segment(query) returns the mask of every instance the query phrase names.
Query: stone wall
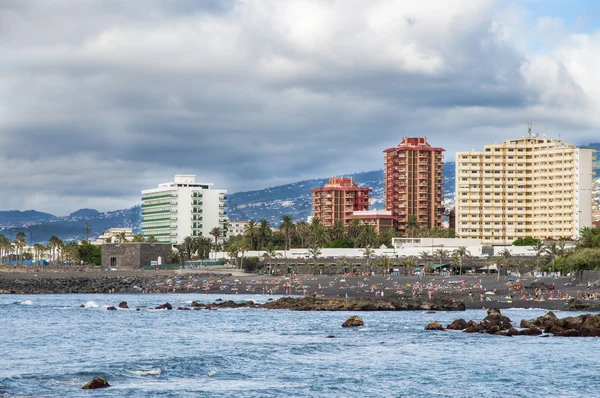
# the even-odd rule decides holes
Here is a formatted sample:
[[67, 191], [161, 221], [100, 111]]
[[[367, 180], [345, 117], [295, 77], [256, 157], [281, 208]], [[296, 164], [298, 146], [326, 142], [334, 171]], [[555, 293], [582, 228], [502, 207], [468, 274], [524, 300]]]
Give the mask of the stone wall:
[[[107, 243], [102, 245], [102, 267], [107, 268], [133, 267], [138, 268], [142, 266], [149, 265], [161, 256], [162, 264], [169, 264], [171, 261], [171, 244], [143, 242], [130, 243]], [[116, 263], [110, 262], [114, 258]]]

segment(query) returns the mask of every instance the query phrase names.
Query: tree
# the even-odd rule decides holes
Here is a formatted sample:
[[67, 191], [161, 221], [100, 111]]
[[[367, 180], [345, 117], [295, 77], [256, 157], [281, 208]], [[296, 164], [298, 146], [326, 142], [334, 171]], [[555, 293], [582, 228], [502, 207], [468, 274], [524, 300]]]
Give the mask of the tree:
[[370, 246], [366, 246], [363, 250], [363, 254], [366, 258], [367, 260], [366, 265], [368, 266], [370, 262], [370, 259], [375, 253], [374, 249], [370, 248]]
[[462, 269], [464, 260], [464, 256], [465, 257], [470, 255], [470, 252], [465, 248], [467, 247], [459, 247], [455, 252], [459, 258], [459, 275], [462, 275]]
[[405, 271], [410, 268], [415, 269], [418, 265], [418, 260], [416, 257], [408, 256], [410, 257], [406, 257], [401, 260], [401, 264], [402, 264], [405, 270], [404, 274], [408, 273]]
[[357, 239], [362, 229], [361, 223], [360, 225], [360, 220], [356, 219], [352, 219], [347, 229], [347, 234], [350, 240], [351, 239], [354, 243], [356, 248], [356, 245]]
[[259, 227], [255, 221], [251, 220], [245, 225], [243, 235], [248, 238], [249, 243], [251, 248], [255, 251], [258, 243], [258, 239]]
[[[293, 219], [292, 217], [288, 215], [284, 215], [283, 217], [282, 215], [282, 222], [280, 225], [279, 229], [284, 233], [285, 237], [285, 245], [286, 243], [285, 249], [286, 251], [290, 249], [292, 232], [294, 231], [294, 224]], [[287, 252], [286, 255], [287, 257]]]
[[101, 247], [97, 245], [93, 245], [86, 241], [82, 241], [78, 248], [78, 256], [80, 260], [84, 262], [84, 264], [89, 265], [101, 265]]
[[307, 243], [308, 240], [310, 235], [310, 227], [308, 223], [304, 221], [301, 221], [296, 224], [295, 230], [297, 235], [300, 240], [300, 245], [303, 249]]
[[146, 239], [147, 242], [154, 242], [152, 243], [158, 242], [158, 239], [153, 235], [149, 235]]
[[21, 231], [16, 234], [15, 243], [15, 245], [17, 249], [17, 256], [21, 255], [20, 256], [20, 263], [24, 262], [23, 261], [23, 249], [26, 245], [26, 235], [25, 233]]
[[560, 254], [561, 252], [561, 248], [555, 243], [557, 242], [552, 242], [552, 243], [544, 248], [544, 254], [546, 254], [550, 257], [551, 263], [551, 272], [554, 272], [554, 267], [556, 259]]
[[217, 227], [213, 227], [209, 233], [209, 234], [214, 237], [215, 241], [214, 245], [215, 253], [215, 261], [216, 259], [216, 253], [218, 250], [218, 241], [222, 234], [222, 232], [221, 228]]
[[4, 264], [4, 258], [9, 254], [10, 250], [10, 245], [11, 247], [10, 241], [7, 237], [2, 234], [0, 234], [0, 263]]
[[126, 236], [125, 232], [119, 232], [116, 237], [117, 243], [123, 243], [127, 242]]
[[196, 252], [199, 258], [203, 260], [209, 258], [212, 245], [212, 241], [209, 237], [197, 236], [193, 242], [193, 249], [191, 253]]
[[536, 240], [538, 241], [534, 243], [533, 248], [535, 250], [535, 254], [534, 255], [536, 268], [539, 268], [539, 263], [541, 258], [545, 251], [545, 248], [543, 244], [540, 240]]
[[313, 263], [316, 267], [316, 262], [319, 257], [322, 253], [320, 249], [316, 246], [312, 246], [314, 247], [308, 249], [308, 255], [313, 259]]
[[411, 237], [416, 237], [417, 234], [421, 226], [416, 215], [410, 215], [409, 214], [408, 219], [406, 226], [406, 236]]
[[270, 238], [272, 232], [270, 224], [268, 220], [264, 219], [260, 221], [258, 229], [258, 234], [260, 242], [260, 246], [261, 248], [265, 248], [267, 244], [267, 242]]
[[423, 251], [419, 253], [419, 257], [428, 265], [428, 261], [431, 255], [433, 258], [433, 253], [430, 254], [428, 251]]
[[392, 245], [392, 239], [394, 234], [392, 229], [383, 229], [379, 234], [379, 238], [378, 236], [379, 241], [379, 245], [384, 245], [387, 247], [391, 247]]
[[138, 233], [139, 234], [134, 235], [133, 240], [133, 242], [145, 242], [144, 236], [142, 234]]
[[320, 225], [316, 225], [315, 228], [311, 227], [310, 236], [309, 240], [313, 246], [317, 246], [321, 247], [327, 245], [330, 241], [330, 237], [329, 232], [325, 228]]
[[185, 256], [183, 256], [183, 261], [192, 259], [192, 255], [194, 252], [196, 247], [196, 243], [193, 237], [188, 236], [184, 238], [184, 240], [177, 247], [178, 251]]
[[50, 250], [51, 254], [51, 260], [54, 265], [56, 265], [57, 256], [57, 252], [62, 241], [55, 235], [52, 235], [48, 242], [48, 246]]
[[439, 258], [439, 265], [441, 266], [446, 258], [448, 258], [449, 253], [448, 250], [442, 249], [436, 249], [433, 256]]
[[378, 238], [374, 226], [370, 225], [362, 225], [360, 234], [358, 235], [357, 242], [358, 247], [364, 248], [368, 246], [371, 247], [376, 245]]
[[345, 236], [345, 227], [342, 221], [340, 220], [335, 220], [330, 232], [330, 237], [334, 240], [344, 240]]

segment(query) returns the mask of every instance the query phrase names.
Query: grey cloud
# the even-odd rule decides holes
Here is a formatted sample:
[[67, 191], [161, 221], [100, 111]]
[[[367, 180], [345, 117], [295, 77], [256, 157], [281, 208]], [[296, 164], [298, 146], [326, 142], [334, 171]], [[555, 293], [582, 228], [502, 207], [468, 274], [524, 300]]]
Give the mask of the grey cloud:
[[[551, 120], [547, 128], [581, 129], [580, 141], [592, 136], [590, 123], [577, 124], [549, 113], [528, 112], [543, 102], [542, 92], [524, 82], [522, 67], [528, 60], [509, 42], [501, 40], [491, 27], [494, 21], [494, 8], [483, 8], [465, 24], [461, 15], [448, 23], [448, 34], [440, 34], [424, 14], [397, 15], [397, 20], [410, 30], [381, 36], [368, 25], [359, 1], [345, 7], [338, 2], [312, 2], [331, 9], [340, 16], [323, 26], [291, 26], [298, 21], [281, 21], [292, 2], [184, 1], [171, 2], [154, 0], [125, 2], [60, 2], [54, 7], [46, 2], [4, 2], [0, 18], [0, 88], [6, 95], [0, 96], [0, 168], [0, 182], [12, 195], [0, 198], [0, 208], [31, 207], [66, 214], [83, 204], [103, 210], [134, 205], [140, 190], [170, 180], [175, 173], [196, 173], [203, 180], [233, 191], [259, 188], [302, 179], [382, 168], [382, 150], [400, 142], [403, 127], [407, 135], [426, 135], [433, 144], [448, 148], [447, 160], [467, 142], [475, 147], [520, 135], [525, 122]], [[316, 40], [306, 38], [322, 29]], [[394, 48], [404, 55], [395, 58]]]

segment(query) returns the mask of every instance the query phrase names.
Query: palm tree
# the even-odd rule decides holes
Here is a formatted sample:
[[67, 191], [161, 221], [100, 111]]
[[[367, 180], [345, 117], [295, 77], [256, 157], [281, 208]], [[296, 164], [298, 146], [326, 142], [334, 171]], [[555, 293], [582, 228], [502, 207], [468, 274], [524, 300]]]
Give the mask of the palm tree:
[[470, 255], [470, 252], [465, 248], [467, 247], [459, 247], [455, 252], [459, 258], [460, 262], [459, 263], [459, 275], [462, 275], [462, 269], [464, 258], [465, 257]]
[[542, 241], [537, 240], [533, 247], [535, 251], [535, 260], [536, 268], [539, 268], [539, 261], [542, 255], [545, 251], [544, 245], [543, 245]]
[[264, 219], [260, 221], [258, 229], [258, 233], [260, 241], [260, 247], [263, 248], [265, 247], [271, 235], [271, 228], [270, 224], [268, 220]]
[[185, 264], [185, 260], [192, 260], [192, 255], [194, 252], [196, 247], [196, 243], [194, 239], [190, 236], [186, 236], [188, 237], [185, 237], [182, 243], [178, 245], [178, 249], [181, 253], [185, 255], [183, 261], [184, 266]]
[[125, 232], [121, 232], [116, 235], [117, 243], [123, 243], [127, 242], [126, 236]]
[[10, 247], [10, 242], [8, 238], [2, 234], [0, 234], [0, 263], [4, 264], [4, 257], [9, 253]]
[[408, 217], [408, 221], [406, 225], [406, 236], [411, 237], [415, 237], [417, 233], [421, 226], [416, 215], [409, 215]]
[[[294, 224], [293, 219], [292, 217], [288, 215], [284, 215], [283, 217], [282, 215], [282, 222], [280, 225], [279, 229], [284, 233], [286, 242], [286, 252], [290, 249], [292, 232], [294, 231]], [[286, 255], [287, 257], [287, 252]]]
[[546, 254], [550, 257], [551, 263], [551, 271], [553, 274], [554, 270], [554, 267], [556, 258], [560, 255], [561, 251], [560, 247], [555, 243], [557, 242], [552, 242], [552, 243], [544, 248], [544, 253]]
[[328, 230], [323, 227], [319, 225], [311, 229], [310, 236], [310, 241], [313, 245], [320, 246], [324, 246], [330, 242], [330, 236]]
[[594, 229], [589, 227], [582, 227], [579, 232], [580, 237], [579, 235], [578, 245], [583, 248], [591, 248], [593, 244], [594, 236]]
[[199, 258], [203, 260], [209, 258], [212, 245], [212, 240], [207, 237], [199, 236], [194, 239], [193, 248], [192, 253], [197, 251]]
[[238, 247], [241, 253], [240, 263], [239, 268], [241, 269], [243, 266], [244, 256], [245, 252], [249, 250], [250, 248], [250, 246], [248, 240], [245, 238], [244, 238], [240, 240], [238, 244], [239, 245]]
[[363, 247], [372, 246], [376, 244], [378, 239], [374, 226], [365, 224], [361, 226], [361, 231], [357, 239], [357, 243], [359, 247]]
[[133, 242], [144, 242], [145, 240], [143, 235], [138, 233], [139, 234], [134, 235], [133, 240]]
[[218, 241], [222, 234], [222, 232], [221, 228], [217, 227], [213, 227], [209, 233], [209, 234], [214, 237], [215, 241], [214, 245], [215, 253], [215, 260], [216, 260], [218, 248]]
[[346, 268], [349, 262], [347, 256], [341, 256], [339, 257], [338, 258], [338, 263], [342, 268]]
[[404, 268], [405, 272], [405, 276], [407, 272], [405, 271], [409, 268], [415, 269], [418, 265], [418, 259], [415, 257], [410, 256], [403, 259], [402, 258], [402, 262], [401, 262]]
[[353, 241], [355, 248], [357, 245], [357, 239], [362, 229], [359, 219], [352, 219], [347, 229], [347, 234], [349, 238]]
[[59, 245], [60, 240], [56, 235], [52, 235], [48, 242], [48, 246], [50, 250], [51, 254], [51, 260], [55, 266], [56, 264], [56, 252]]
[[257, 239], [259, 231], [259, 228], [256, 222], [252, 220], [250, 220], [245, 226], [244, 228], [243, 235], [249, 239], [249, 242], [252, 249], [256, 249], [256, 247], [258, 239]]
[[433, 253], [430, 254], [428, 251], [423, 251], [419, 253], [419, 257], [428, 265], [428, 261], [431, 255], [432, 258], [433, 257]]
[[363, 253], [367, 260], [366, 265], [369, 266], [371, 255], [372, 257], [375, 253], [374, 249], [370, 248], [370, 246], [366, 246], [363, 250]]
[[22, 264], [23, 260], [23, 249], [26, 245], [26, 235], [25, 233], [21, 231], [16, 234], [15, 244], [17, 249], [17, 255], [18, 257], [20, 252], [20, 261]]
[[158, 242], [158, 240], [154, 235], [150, 235], [146, 238], [146, 242]]
[[310, 234], [310, 227], [308, 223], [304, 221], [301, 221], [296, 224], [295, 229], [299, 239], [300, 239], [300, 243], [302, 248], [304, 248], [309, 238]]
[[448, 250], [442, 249], [438, 249], [434, 251], [434, 256], [439, 258], [439, 265], [441, 266], [443, 263], [444, 259], [446, 259], [447, 258], [449, 254]]
[[340, 220], [335, 220], [332, 229], [331, 227], [330, 235], [333, 240], [344, 240], [345, 236], [345, 228], [343, 222]]
[[319, 257], [322, 253], [320, 249], [316, 246], [311, 247], [313, 248], [309, 248], [308, 253], [308, 254], [313, 260], [314, 265], [316, 266], [316, 262]]

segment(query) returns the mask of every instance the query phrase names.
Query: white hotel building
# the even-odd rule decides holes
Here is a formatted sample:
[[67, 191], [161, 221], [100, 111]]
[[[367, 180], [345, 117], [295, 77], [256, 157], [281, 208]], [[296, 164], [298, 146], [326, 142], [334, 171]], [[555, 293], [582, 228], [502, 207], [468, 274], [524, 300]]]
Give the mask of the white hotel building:
[[228, 218], [225, 210], [226, 190], [211, 189], [213, 184], [195, 182], [196, 175], [176, 175], [173, 182], [160, 184], [157, 188], [142, 191], [142, 233], [147, 236], [152, 235], [162, 242], [174, 244], [180, 244], [186, 236], [194, 237], [198, 236], [211, 237], [209, 233], [214, 227], [218, 227], [225, 231], [227, 227]]
[[456, 235], [461, 238], [481, 239], [484, 244], [509, 244], [516, 239], [529, 236], [539, 239], [578, 238], [580, 228], [592, 226], [592, 192], [594, 149], [578, 148], [573, 144], [536, 136], [506, 141], [500, 144], [484, 145], [484, 151], [457, 152], [456, 158]]

